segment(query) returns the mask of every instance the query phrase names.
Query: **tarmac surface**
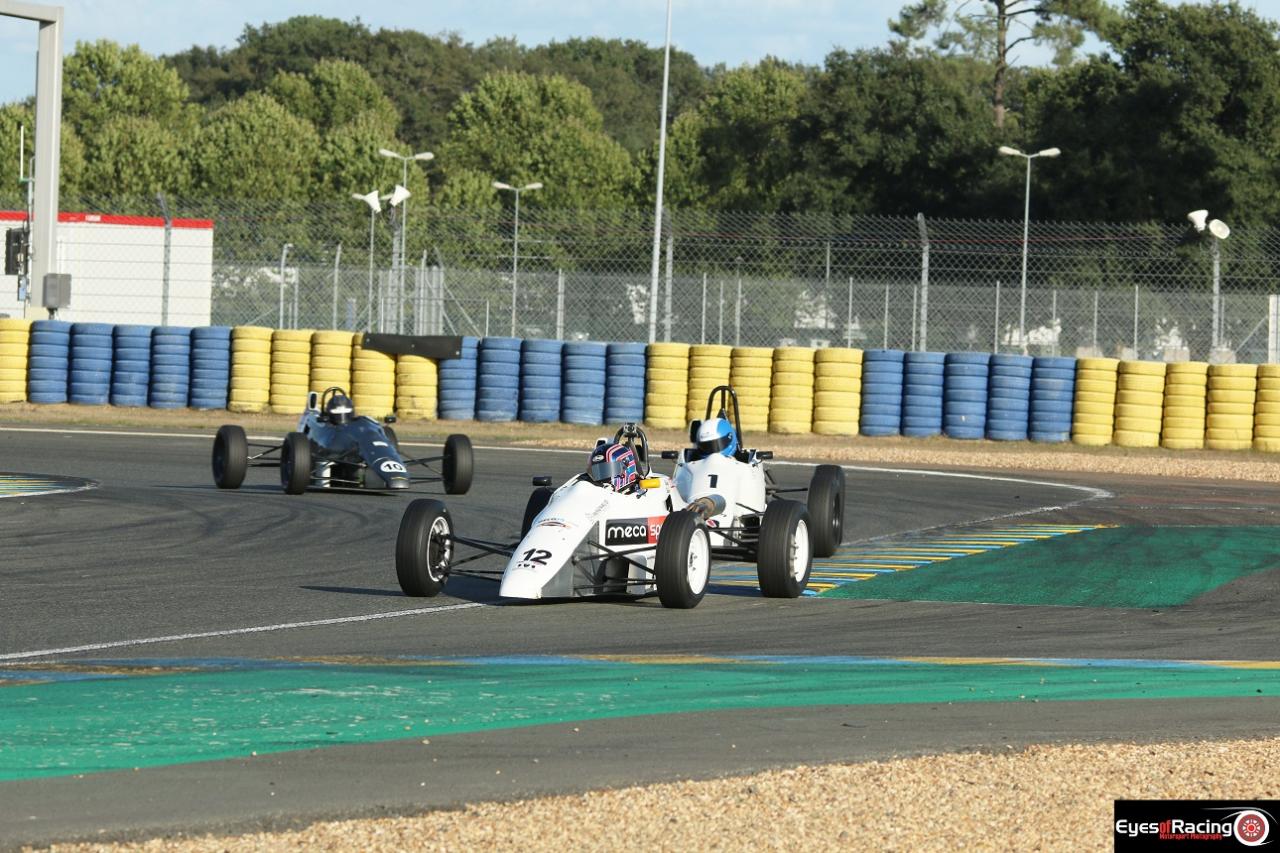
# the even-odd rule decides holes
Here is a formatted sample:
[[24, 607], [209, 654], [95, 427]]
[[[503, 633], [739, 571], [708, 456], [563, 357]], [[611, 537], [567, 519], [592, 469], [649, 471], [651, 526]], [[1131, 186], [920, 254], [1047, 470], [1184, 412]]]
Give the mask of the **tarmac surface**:
[[[219, 491], [209, 479], [209, 436], [126, 435], [51, 427], [37, 432], [0, 430], [0, 470], [96, 480], [93, 490], [0, 500], [0, 683], [20, 681], [24, 666], [181, 665], [183, 661], [329, 659], [383, 661], [400, 657], [623, 656], [856, 656], [860, 658], [1053, 658], [1158, 661], [1274, 661], [1280, 648], [1280, 565], [1234, 580], [1181, 607], [1158, 610], [812, 598], [774, 600], [716, 585], [694, 611], [665, 611], [656, 599], [503, 605], [493, 583], [455, 577], [439, 599], [406, 599], [395, 582], [394, 537], [409, 496], [353, 493], [281, 494], [271, 470], [253, 471], [241, 491]], [[0, 845], [298, 825], [315, 819], [453, 807], [468, 802], [681, 778], [705, 778], [778, 766], [1059, 741], [1259, 736], [1280, 733], [1280, 698], [1272, 696], [973, 703], [927, 702], [737, 708], [543, 724], [404, 739], [277, 752], [260, 756], [0, 782]], [[1004, 523], [1143, 525], [1277, 525], [1280, 493], [1264, 485], [1093, 475], [959, 474], [849, 467], [845, 542]], [[460, 534], [500, 539], [515, 530], [533, 474], [563, 479], [579, 471], [586, 453], [478, 448], [476, 479], [470, 494], [446, 499]], [[804, 486], [809, 468], [778, 464], [773, 471], [783, 486]], [[22, 685], [0, 686], [0, 701]]]

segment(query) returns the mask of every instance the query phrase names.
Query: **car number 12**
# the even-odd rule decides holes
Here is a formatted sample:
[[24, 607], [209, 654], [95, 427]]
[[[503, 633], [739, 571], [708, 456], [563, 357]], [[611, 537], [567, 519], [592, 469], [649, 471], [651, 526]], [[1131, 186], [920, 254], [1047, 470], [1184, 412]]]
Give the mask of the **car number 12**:
[[551, 556], [551, 552], [544, 549], [529, 549], [522, 554], [522, 562], [533, 563], [539, 565], [546, 565]]

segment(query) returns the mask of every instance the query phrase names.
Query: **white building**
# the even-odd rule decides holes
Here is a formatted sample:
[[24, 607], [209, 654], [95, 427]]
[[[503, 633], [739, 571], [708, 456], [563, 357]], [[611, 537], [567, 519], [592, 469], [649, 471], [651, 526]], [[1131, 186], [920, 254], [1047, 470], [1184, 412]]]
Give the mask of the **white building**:
[[[158, 325], [163, 322], [165, 220], [158, 217], [60, 212], [55, 270], [71, 275], [71, 304], [57, 313], [58, 319], [76, 322], [101, 322]], [[212, 220], [174, 219], [171, 230], [167, 324], [198, 327], [210, 324], [213, 239]], [[0, 315], [41, 319], [48, 315], [41, 306], [19, 304], [17, 276], [0, 276]], [[21, 227], [27, 214], [17, 211], [0, 211], [0, 230]]]

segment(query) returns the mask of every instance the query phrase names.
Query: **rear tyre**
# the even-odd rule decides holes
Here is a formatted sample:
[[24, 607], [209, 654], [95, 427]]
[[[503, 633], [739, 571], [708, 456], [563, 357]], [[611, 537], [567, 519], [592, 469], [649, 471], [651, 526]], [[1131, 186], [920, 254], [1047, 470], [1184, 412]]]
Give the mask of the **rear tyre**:
[[410, 503], [402, 517], [396, 541], [396, 572], [401, 589], [407, 596], [422, 597], [434, 597], [442, 591], [447, 580], [453, 552], [451, 517], [443, 501], [429, 499], [419, 499]]
[[660, 601], [665, 608], [692, 609], [703, 599], [709, 579], [711, 556], [710, 539], [699, 515], [683, 510], [668, 515], [662, 525], [655, 556], [655, 579]]
[[444, 447], [442, 470], [446, 494], [467, 494], [473, 479], [474, 458], [471, 444], [467, 436], [460, 434], [454, 434], [447, 437]]
[[764, 597], [793, 598], [800, 596], [807, 585], [811, 571], [813, 555], [810, 518], [806, 507], [798, 502], [786, 500], [777, 500], [768, 504], [761, 523], [757, 559], [758, 580]]
[[532, 526], [533, 521], [542, 510], [547, 506], [553, 493], [552, 489], [545, 487], [539, 487], [531, 493], [526, 505], [521, 526], [521, 540], [527, 535]]
[[311, 482], [312, 472], [310, 442], [306, 435], [296, 432], [287, 433], [281, 450], [280, 473], [281, 485], [286, 494], [296, 495], [304, 493]]
[[815, 470], [808, 490], [807, 507], [810, 518], [813, 555], [820, 558], [830, 557], [842, 543], [845, 496], [845, 472], [841, 467], [833, 465], [820, 465]]
[[219, 428], [215, 438], [212, 454], [212, 471], [215, 484], [219, 489], [238, 489], [243, 482], [248, 468], [248, 449], [247, 438], [243, 428], [237, 425], [224, 425]]

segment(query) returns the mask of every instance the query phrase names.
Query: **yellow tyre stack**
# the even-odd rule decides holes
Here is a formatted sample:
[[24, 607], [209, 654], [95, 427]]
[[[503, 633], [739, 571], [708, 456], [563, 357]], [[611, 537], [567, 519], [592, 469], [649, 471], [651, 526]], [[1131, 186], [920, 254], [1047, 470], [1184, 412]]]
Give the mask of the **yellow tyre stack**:
[[350, 393], [351, 382], [352, 351], [355, 335], [351, 332], [329, 331], [315, 331], [311, 337], [310, 389], [321, 393], [327, 388], [336, 386], [342, 388]]
[[235, 326], [232, 331], [231, 352], [231, 365], [227, 407], [229, 411], [240, 413], [258, 413], [267, 411], [270, 397], [272, 330], [264, 327], [250, 326]]
[[1118, 375], [1113, 442], [1116, 446], [1129, 447], [1159, 447], [1161, 438], [1166, 364], [1162, 362], [1136, 361], [1121, 361], [1118, 367]]
[[690, 346], [686, 344], [668, 343], [653, 343], [648, 345], [646, 352], [646, 389], [644, 423], [652, 427], [678, 429], [687, 427], [686, 414], [688, 405]]
[[1103, 446], [1111, 443], [1113, 435], [1119, 360], [1110, 358], [1082, 358], [1078, 360], [1073, 406], [1072, 441], [1077, 444], [1088, 446]]
[[815, 350], [801, 347], [781, 347], [774, 350], [773, 368], [770, 401], [769, 432], [788, 434], [806, 434], [811, 432], [814, 406], [814, 374]]
[[1257, 375], [1257, 366], [1249, 364], [1214, 364], [1208, 368], [1207, 392], [1206, 447], [1211, 449], [1238, 450], [1248, 449], [1253, 446]]
[[1255, 408], [1253, 446], [1255, 450], [1266, 452], [1280, 452], [1280, 364], [1264, 364], [1257, 367], [1257, 384]]
[[0, 403], [17, 402], [27, 402], [27, 381], [28, 355], [31, 321], [23, 318], [0, 318]]
[[689, 365], [688, 396], [686, 410], [686, 420], [691, 421], [704, 418], [706, 413], [706, 406], [711, 390], [718, 386], [730, 384], [730, 371], [732, 347], [725, 345], [692, 345], [690, 349]]
[[283, 414], [298, 414], [304, 410], [310, 381], [312, 337], [312, 330], [277, 330], [272, 334], [271, 353], [271, 388], [270, 403], [272, 412]]
[[817, 350], [815, 357], [814, 405], [812, 431], [824, 435], [857, 435], [859, 426], [860, 394], [862, 374], [862, 351], [858, 349], [840, 348], [826, 348]]
[[372, 350], [366, 350], [360, 345], [364, 335], [357, 333], [351, 339], [351, 380], [350, 391], [356, 413], [380, 419], [396, 411], [396, 360], [394, 356]]
[[1168, 364], [1166, 375], [1161, 446], [1170, 449], [1198, 449], [1204, 446], [1206, 410], [1206, 389], [1208, 364], [1203, 362], [1181, 362]]
[[731, 353], [730, 384], [738, 395], [743, 430], [764, 431], [768, 429], [773, 367], [773, 348], [755, 347], [734, 347]]
[[398, 416], [410, 419], [436, 419], [438, 407], [438, 366], [436, 360], [414, 355], [397, 355], [395, 367], [395, 409]]

